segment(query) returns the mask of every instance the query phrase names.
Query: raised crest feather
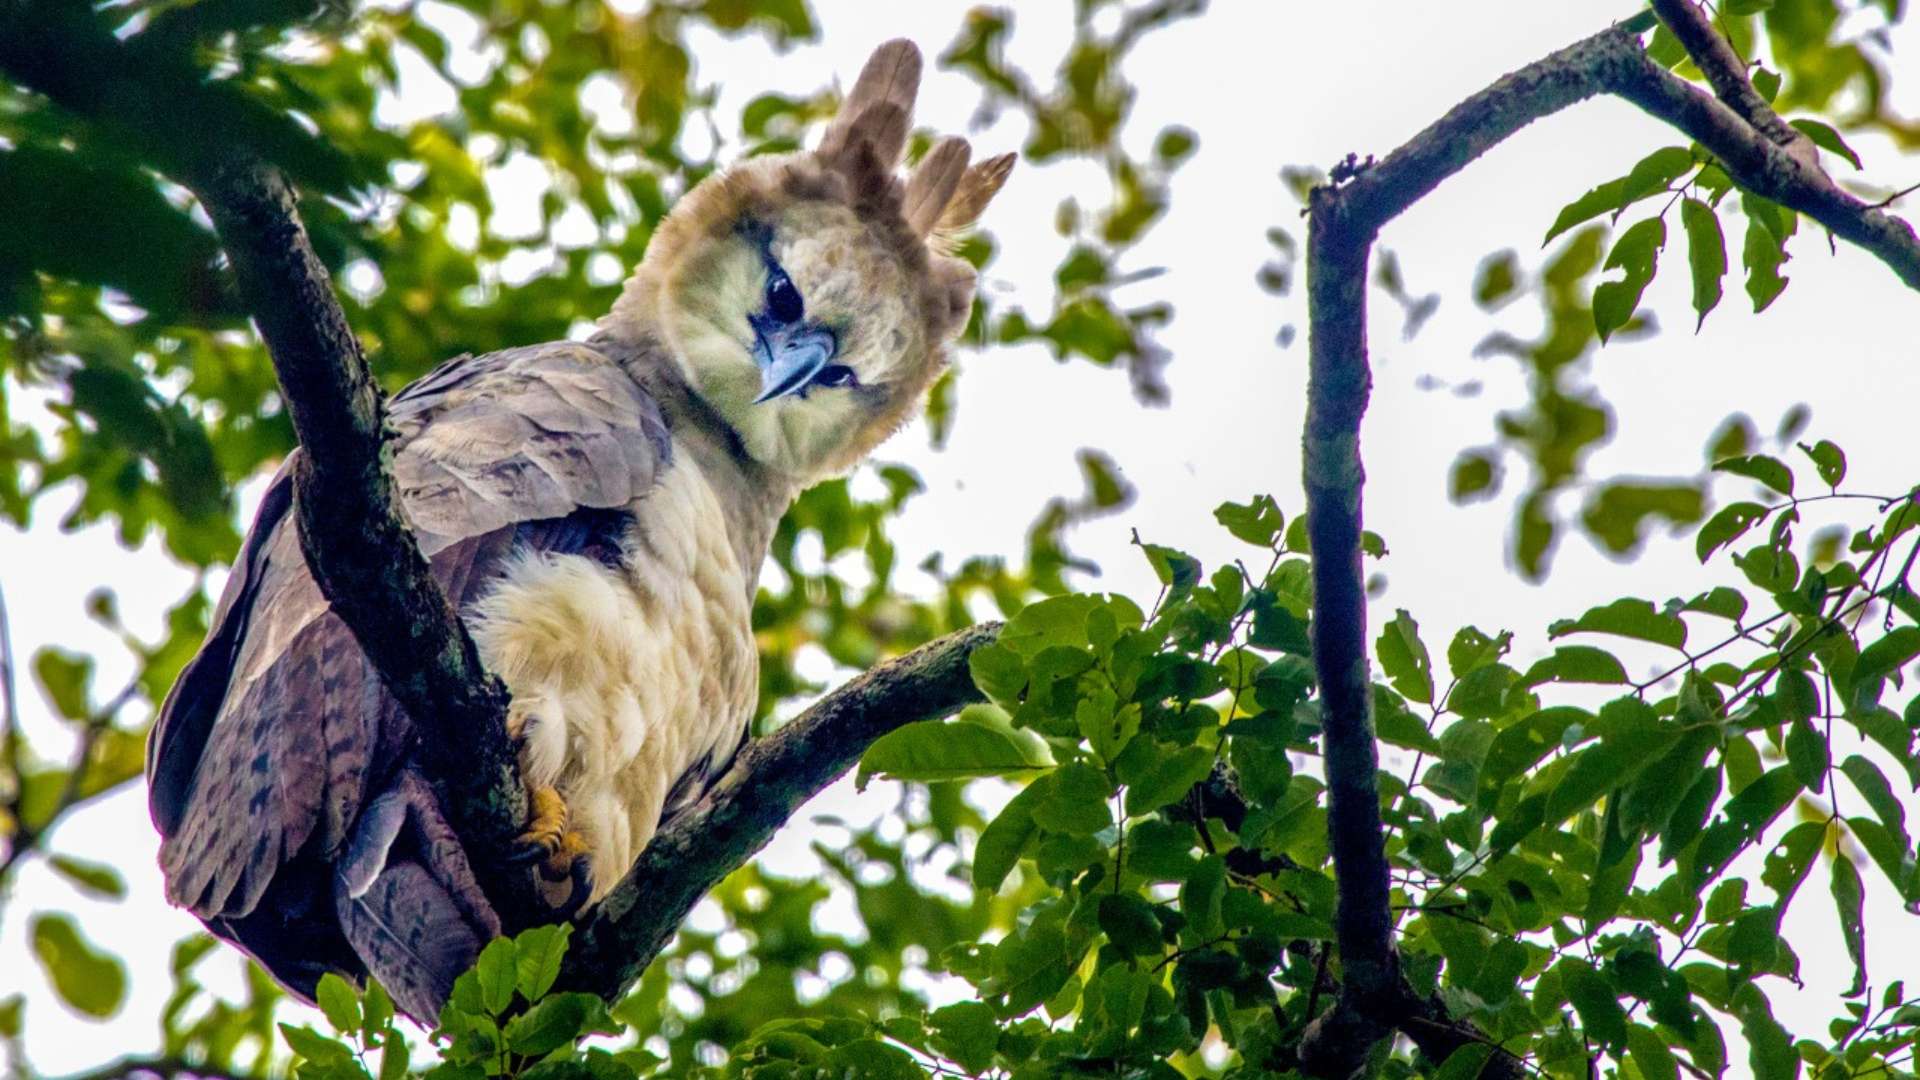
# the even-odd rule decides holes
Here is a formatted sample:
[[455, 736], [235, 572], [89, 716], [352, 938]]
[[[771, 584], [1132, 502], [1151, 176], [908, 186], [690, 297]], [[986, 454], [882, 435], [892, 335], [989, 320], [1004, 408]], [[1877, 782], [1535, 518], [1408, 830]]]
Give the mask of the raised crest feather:
[[[824, 160], [839, 161], [861, 141], [870, 144], [881, 167], [889, 171], [897, 165], [904, 150], [922, 72], [923, 61], [918, 46], [906, 39], [892, 39], [876, 49], [865, 65], [822, 140], [818, 153]], [[898, 121], [888, 113], [897, 111]]]
[[970, 147], [965, 139], [951, 136], [938, 141], [920, 162], [909, 180], [902, 211], [909, 226], [916, 234], [924, 237], [930, 233], [943, 214], [964, 178], [971, 153]]
[[936, 230], [943, 233], [959, 232], [973, 225], [1006, 182], [1017, 159], [1014, 153], [1004, 153], [972, 165], [961, 178], [957, 189], [946, 203], [937, 223]]

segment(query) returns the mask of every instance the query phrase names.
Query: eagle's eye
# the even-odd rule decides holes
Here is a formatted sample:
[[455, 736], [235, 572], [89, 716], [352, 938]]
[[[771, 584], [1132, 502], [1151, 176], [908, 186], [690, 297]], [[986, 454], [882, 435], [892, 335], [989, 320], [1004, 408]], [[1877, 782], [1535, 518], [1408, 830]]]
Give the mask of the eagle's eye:
[[814, 386], [827, 387], [837, 387], [853, 384], [856, 379], [855, 373], [851, 367], [841, 364], [829, 364], [822, 368], [813, 381]]
[[766, 290], [766, 306], [768, 314], [780, 324], [798, 323], [804, 316], [804, 303], [798, 291], [787, 274], [776, 266], [770, 274]]

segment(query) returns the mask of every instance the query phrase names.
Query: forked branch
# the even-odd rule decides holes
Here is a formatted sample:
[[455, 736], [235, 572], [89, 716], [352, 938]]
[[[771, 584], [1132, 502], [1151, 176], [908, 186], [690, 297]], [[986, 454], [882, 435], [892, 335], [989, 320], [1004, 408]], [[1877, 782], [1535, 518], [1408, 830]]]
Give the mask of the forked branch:
[[[1909, 224], [1842, 191], [1822, 170], [1809, 140], [1779, 118], [1753, 88], [1743, 66], [1690, 0], [1653, 0], [1653, 8], [1706, 75], [1718, 99], [1649, 60], [1635, 31], [1613, 26], [1498, 80], [1462, 102], [1379, 163], [1348, 167], [1336, 182], [1313, 191], [1309, 205], [1308, 280], [1310, 371], [1303, 459], [1315, 578], [1314, 652], [1323, 703], [1331, 849], [1338, 888], [1336, 934], [1342, 966], [1342, 995], [1310, 1027], [1300, 1049], [1303, 1067], [1317, 1076], [1345, 1078], [1361, 1067], [1377, 1039], [1398, 1029], [1432, 1055], [1476, 1041], [1471, 1030], [1440, 1015], [1400, 977], [1391, 938], [1393, 926], [1383, 824], [1379, 808], [1361, 553], [1364, 477], [1359, 431], [1371, 385], [1365, 333], [1367, 263], [1378, 230], [1475, 159], [1532, 121], [1598, 94], [1613, 94], [1665, 121], [1706, 148], [1740, 187], [1809, 216], [1836, 235], [1876, 255], [1910, 286], [1920, 290], [1920, 244]], [[1501, 1050], [1488, 1062], [1489, 1075], [1518, 1076], [1522, 1064]]]

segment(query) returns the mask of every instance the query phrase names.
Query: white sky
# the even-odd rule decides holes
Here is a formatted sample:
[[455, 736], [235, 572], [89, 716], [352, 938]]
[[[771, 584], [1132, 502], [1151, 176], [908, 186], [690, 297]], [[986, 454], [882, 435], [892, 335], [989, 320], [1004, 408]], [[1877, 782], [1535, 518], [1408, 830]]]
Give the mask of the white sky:
[[[1099, 586], [1150, 598], [1156, 586], [1129, 533], [1191, 550], [1210, 566], [1240, 553], [1210, 517], [1218, 502], [1270, 490], [1290, 516], [1300, 510], [1298, 439], [1305, 389], [1304, 303], [1260, 293], [1252, 275], [1270, 255], [1262, 230], [1277, 223], [1301, 236], [1296, 204], [1276, 177], [1283, 164], [1329, 164], [1350, 152], [1384, 154], [1451, 104], [1502, 74], [1632, 12], [1628, 2], [1504, 0], [1449, 5], [1363, 0], [1339, 4], [1221, 2], [1204, 18], [1150, 36], [1128, 66], [1141, 88], [1131, 131], [1142, 147], [1166, 122], [1196, 128], [1201, 148], [1176, 179], [1172, 210], [1134, 259], [1169, 271], [1125, 296], [1173, 302], [1171, 408], [1142, 410], [1122, 376], [1055, 364], [1040, 347], [998, 348], [963, 357], [958, 420], [948, 451], [933, 454], [916, 426], [880, 452], [918, 468], [930, 488], [892, 528], [905, 567], [931, 552], [1019, 554], [1030, 519], [1049, 496], [1080, 491], [1074, 450], [1105, 448], [1141, 493], [1128, 512], [1078, 529], [1072, 543], [1107, 569]], [[1489, 441], [1495, 412], [1524, 403], [1523, 377], [1511, 360], [1474, 360], [1472, 346], [1496, 325], [1526, 336], [1539, 324], [1528, 303], [1488, 317], [1466, 297], [1479, 258], [1507, 246], [1537, 266], [1536, 244], [1558, 207], [1656, 147], [1686, 141], [1617, 101], [1594, 101], [1532, 126], [1469, 168], [1384, 232], [1412, 291], [1442, 293], [1441, 309], [1414, 341], [1402, 342], [1398, 307], [1374, 294], [1375, 391], [1365, 430], [1368, 523], [1392, 548], [1376, 619], [1410, 608], [1437, 654], [1459, 625], [1515, 629], [1521, 663], [1544, 651], [1546, 622], [1628, 592], [1660, 600], [1708, 585], [1687, 544], [1658, 540], [1633, 564], [1614, 563], [1577, 538], [1563, 544], [1549, 582], [1531, 587], [1510, 574], [1504, 548], [1511, 498], [1459, 509], [1443, 496], [1454, 453]], [[1693, 336], [1682, 247], [1675, 243], [1645, 301], [1668, 331], [1600, 352], [1591, 375], [1617, 413], [1617, 436], [1589, 461], [1590, 475], [1688, 473], [1724, 415], [1745, 410], [1764, 432], [1799, 401], [1814, 409], [1807, 438], [1834, 437], [1850, 453], [1850, 488], [1894, 492], [1920, 478], [1912, 417], [1920, 398], [1920, 303], [1879, 263], [1845, 245], [1835, 255], [1804, 221], [1786, 270], [1793, 283], [1763, 319], [1750, 315], [1734, 267], [1722, 305]], [[120, 865], [134, 894], [125, 904], [87, 902], [37, 864], [25, 868], [0, 920], [0, 993], [28, 990], [28, 1054], [43, 1072], [60, 1073], [154, 1046], [170, 945], [198, 924], [163, 903], [142, 791], [126, 791], [67, 821], [53, 837], [56, 849]], [[152, 546], [126, 553], [105, 528], [60, 535], [54, 496], [29, 534], [0, 530], [0, 564], [19, 661], [54, 643], [100, 655], [102, 694], [126, 676], [116, 643], [85, 618], [81, 600], [94, 587], [114, 587], [130, 625], [147, 635], [191, 580]], [[700, 78], [725, 82], [721, 117], [764, 89], [801, 93], [853, 72], [875, 43], [905, 33], [933, 54], [949, 43], [967, 5], [820, 0], [826, 43], [777, 57], [757, 40], [696, 39]], [[1003, 249], [985, 284], [1003, 299], [1043, 313], [1062, 242], [1051, 229], [1055, 203], [1076, 191], [1095, 206], [1104, 181], [1085, 166], [1021, 167], [988, 216]], [[25, 949], [25, 920], [42, 907], [79, 911], [88, 935], [129, 960], [134, 992], [119, 1017], [100, 1025], [64, 1015]], [[1803, 959], [1804, 990], [1771, 984], [1781, 1019], [1815, 1035], [1850, 978], [1822, 879], [1805, 885], [1786, 923]], [[1915, 928], [1873, 866], [1865, 867], [1873, 986], [1920, 977]], [[1026, 5], [1012, 42], [1012, 59], [1046, 66], [1066, 41], [1068, 4]], [[978, 98], [965, 77], [931, 71], [918, 120], [941, 130], [963, 130]], [[1871, 180], [1895, 188], [1920, 180], [1920, 163], [1873, 136], [1852, 139]], [[889, 802], [877, 787], [858, 799], [844, 782], [815, 801], [814, 810], [861, 819]], [[765, 858], [779, 872], [810, 873], [809, 826], [793, 825]], [[60, 747], [45, 704], [27, 682], [21, 700], [29, 732], [44, 752]], [[1010, 118], [973, 138], [981, 153], [1017, 148], [1021, 131]], [[1477, 398], [1418, 389], [1421, 377], [1485, 384]], [[1894, 86], [1903, 113], [1920, 113], [1913, 79]], [[1275, 347], [1274, 332], [1289, 322], [1304, 332], [1290, 350]], [[1901, 31], [1898, 56], [1920, 55], [1920, 31]], [[441, 98], [426, 87], [400, 108], [436, 108]]]

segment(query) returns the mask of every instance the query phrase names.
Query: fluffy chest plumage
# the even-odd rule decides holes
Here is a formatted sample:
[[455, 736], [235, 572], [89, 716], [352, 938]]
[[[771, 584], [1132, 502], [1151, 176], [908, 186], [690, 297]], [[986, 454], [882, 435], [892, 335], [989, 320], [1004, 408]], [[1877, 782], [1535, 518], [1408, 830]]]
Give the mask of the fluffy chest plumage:
[[522, 760], [530, 784], [551, 784], [561, 792], [592, 855], [596, 900], [618, 880], [650, 838], [670, 800], [695, 794], [704, 778], [724, 764], [743, 736], [757, 698], [757, 655], [751, 627], [752, 568], [742, 566], [721, 501], [690, 454], [678, 454], [654, 487], [630, 505], [633, 517], [618, 566], [581, 556], [532, 552], [515, 558], [498, 583], [472, 607], [476, 640], [489, 667], [503, 678], [513, 695], [513, 724], [524, 722]]

